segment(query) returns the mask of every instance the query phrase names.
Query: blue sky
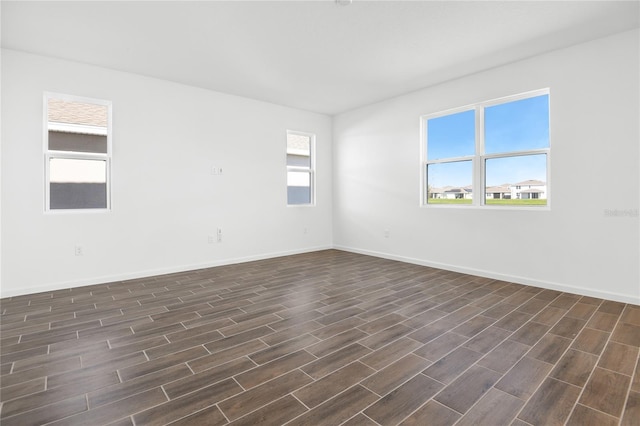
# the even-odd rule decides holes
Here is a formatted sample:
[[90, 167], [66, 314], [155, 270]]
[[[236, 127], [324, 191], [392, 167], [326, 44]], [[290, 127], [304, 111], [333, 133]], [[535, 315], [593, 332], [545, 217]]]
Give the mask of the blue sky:
[[[501, 104], [485, 108], [485, 153], [492, 154], [549, 147], [549, 122], [548, 95], [534, 97]], [[473, 155], [475, 151], [475, 110], [468, 110], [454, 114], [430, 119], [427, 123], [427, 148], [428, 160], [452, 158]], [[530, 179], [546, 181], [546, 159], [544, 155], [503, 158], [488, 160], [486, 167], [486, 182], [488, 186], [519, 182]], [[449, 185], [454, 186], [464, 186], [472, 184], [472, 168], [470, 161], [430, 165], [428, 179], [430, 185], [437, 187]]]

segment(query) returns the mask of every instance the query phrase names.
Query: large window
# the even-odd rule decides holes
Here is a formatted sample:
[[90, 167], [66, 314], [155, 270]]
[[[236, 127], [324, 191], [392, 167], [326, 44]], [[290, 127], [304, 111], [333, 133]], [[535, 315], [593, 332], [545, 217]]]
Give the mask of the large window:
[[422, 199], [424, 205], [511, 206], [542, 207], [549, 205], [549, 173], [550, 149], [549, 126], [549, 90], [545, 89], [425, 116], [422, 117]]
[[287, 178], [287, 205], [314, 205], [314, 183], [315, 179], [314, 166], [315, 161], [314, 154], [315, 137], [313, 134], [291, 131], [287, 131], [287, 145], [286, 156]]
[[46, 125], [45, 138], [45, 210], [109, 209], [110, 205], [111, 117], [111, 102], [57, 94], [45, 93], [45, 121]]

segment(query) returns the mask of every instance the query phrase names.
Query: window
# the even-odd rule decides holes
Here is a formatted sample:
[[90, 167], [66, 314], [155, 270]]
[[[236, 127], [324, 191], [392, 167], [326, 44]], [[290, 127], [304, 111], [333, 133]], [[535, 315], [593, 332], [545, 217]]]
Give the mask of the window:
[[111, 139], [110, 135], [111, 102], [64, 95], [47, 93], [45, 97], [45, 121], [46, 125], [45, 140], [45, 210], [109, 209], [110, 205], [109, 191], [110, 187]]
[[422, 117], [422, 201], [424, 205], [511, 206], [525, 206], [532, 207], [549, 206], [549, 182], [548, 175], [550, 156], [549, 117], [549, 90], [545, 89], [430, 115]]
[[314, 156], [315, 135], [307, 133], [291, 131], [287, 131], [287, 147], [286, 156], [287, 178], [287, 205], [314, 205], [314, 192], [315, 180], [314, 165], [315, 161]]

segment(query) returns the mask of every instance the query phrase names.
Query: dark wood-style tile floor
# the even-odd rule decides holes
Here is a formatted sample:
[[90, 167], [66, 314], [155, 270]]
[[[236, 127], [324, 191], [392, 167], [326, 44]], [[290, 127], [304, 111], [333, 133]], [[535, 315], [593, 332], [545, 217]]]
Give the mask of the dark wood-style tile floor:
[[359, 255], [332, 250], [156, 277], [1, 299], [1, 425], [114, 425], [341, 425], [640, 425], [640, 307]]

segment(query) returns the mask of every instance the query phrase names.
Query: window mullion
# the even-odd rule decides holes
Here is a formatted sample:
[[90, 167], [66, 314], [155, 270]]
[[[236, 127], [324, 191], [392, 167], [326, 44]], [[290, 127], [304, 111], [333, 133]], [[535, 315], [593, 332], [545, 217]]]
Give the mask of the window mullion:
[[484, 109], [481, 105], [476, 108], [476, 151], [474, 167], [473, 198], [473, 205], [480, 206], [484, 205], [485, 172], [484, 153], [485, 149], [484, 142]]
[[473, 161], [475, 156], [464, 156], [462, 157], [456, 157], [441, 159], [429, 160], [425, 161], [425, 165], [433, 164], [448, 163], [467, 161]]
[[542, 148], [538, 149], [521, 151], [516, 151], [500, 153], [492, 154], [485, 154], [483, 157], [486, 159], [502, 158], [509, 157], [525, 156], [530, 155], [545, 154], [549, 155], [550, 149], [548, 148]]
[[92, 160], [99, 160], [106, 161], [111, 157], [107, 154], [101, 153], [77, 152], [67, 151], [62, 151], [48, 150], [47, 154], [49, 158], [81, 159]]

